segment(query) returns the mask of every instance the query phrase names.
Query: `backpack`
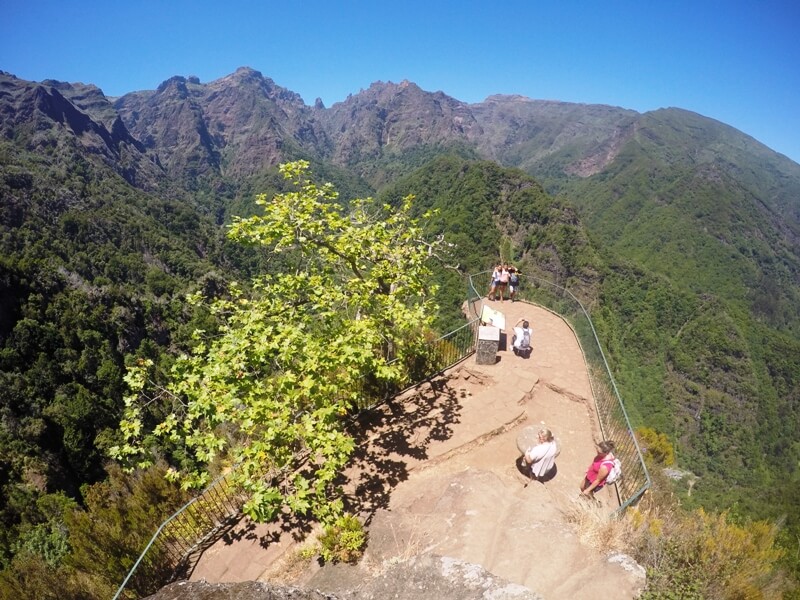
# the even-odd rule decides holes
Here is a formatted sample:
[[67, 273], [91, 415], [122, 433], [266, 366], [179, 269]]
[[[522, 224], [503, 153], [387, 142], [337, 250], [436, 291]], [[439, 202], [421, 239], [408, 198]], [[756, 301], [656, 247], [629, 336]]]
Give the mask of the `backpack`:
[[530, 343], [530, 329], [522, 329], [522, 337], [520, 345], [520, 348], [529, 348], [531, 344]]
[[621, 466], [621, 462], [618, 458], [614, 458], [613, 461], [605, 461], [604, 464], [610, 463], [611, 465], [609, 472], [605, 480], [604, 484], [610, 484], [615, 483], [621, 478], [622, 474]]

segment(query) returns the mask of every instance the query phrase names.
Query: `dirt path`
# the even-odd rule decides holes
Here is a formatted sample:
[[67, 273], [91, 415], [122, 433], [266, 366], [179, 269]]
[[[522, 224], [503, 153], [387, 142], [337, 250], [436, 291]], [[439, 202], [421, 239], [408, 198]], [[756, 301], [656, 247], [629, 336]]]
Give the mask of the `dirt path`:
[[[427, 552], [481, 565], [490, 573], [533, 590], [549, 600], [591, 596], [600, 584], [606, 598], [633, 598], [642, 579], [580, 542], [574, 527], [566, 522], [563, 511], [576, 503], [578, 486], [594, 453], [593, 440], [600, 436], [584, 359], [573, 333], [561, 318], [544, 309], [523, 302], [490, 303], [505, 314], [508, 334], [519, 318], [528, 318], [533, 329], [533, 351], [529, 360], [515, 356], [502, 341], [496, 365], [477, 365], [473, 356], [436, 379], [363, 416], [367, 431], [358, 441], [359, 454], [345, 477], [351, 508], [367, 520], [370, 544], [359, 566], [310, 567], [290, 582], [337, 594], [355, 588], [363, 580], [380, 572], [385, 566]], [[286, 580], [286, 558], [295, 542], [273, 526], [244, 523], [202, 555], [191, 577], [209, 581]], [[516, 468], [517, 439], [525, 427], [549, 426], [561, 446], [555, 477], [546, 483], [528, 483]], [[610, 488], [600, 493], [604, 511], [618, 506]]]

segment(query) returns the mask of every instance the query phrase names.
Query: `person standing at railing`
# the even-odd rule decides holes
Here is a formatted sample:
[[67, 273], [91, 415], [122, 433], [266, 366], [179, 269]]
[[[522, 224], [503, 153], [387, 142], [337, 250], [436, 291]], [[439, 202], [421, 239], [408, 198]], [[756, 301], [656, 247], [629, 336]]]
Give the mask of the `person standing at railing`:
[[519, 273], [511, 264], [508, 269], [509, 273], [509, 297], [511, 302], [514, 302], [517, 291], [519, 287]]
[[488, 295], [488, 299], [492, 301], [496, 300], [496, 294], [499, 282], [500, 282], [500, 273], [502, 269], [502, 265], [498, 264], [494, 269], [492, 273], [490, 289]]
[[595, 457], [586, 474], [585, 478], [580, 487], [580, 495], [593, 499], [596, 492], [604, 487], [606, 480], [614, 465], [614, 457], [615, 442], [607, 440], [601, 442], [597, 445], [599, 452]]
[[497, 286], [497, 290], [499, 293], [501, 303], [504, 302], [504, 298], [510, 277], [510, 273], [506, 264], [502, 264], [499, 276], [499, 280]]

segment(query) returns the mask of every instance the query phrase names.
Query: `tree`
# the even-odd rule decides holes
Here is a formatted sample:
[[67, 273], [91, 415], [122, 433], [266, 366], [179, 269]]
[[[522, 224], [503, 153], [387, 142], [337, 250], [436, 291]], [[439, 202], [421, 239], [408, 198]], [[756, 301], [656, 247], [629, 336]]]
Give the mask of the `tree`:
[[[294, 184], [294, 191], [257, 199], [265, 214], [233, 221], [229, 234], [235, 241], [265, 246], [282, 272], [255, 278], [249, 295], [234, 285], [229, 296], [212, 300], [210, 308], [222, 322], [217, 334], [195, 331], [195, 347], [177, 360], [166, 385], [155, 386], [148, 377], [153, 364], [144, 360], [129, 371], [126, 380], [134, 393], [126, 399], [126, 414], [121, 424], [126, 443], [114, 448], [113, 456], [148, 463], [148, 437], [145, 425], [146, 407], [150, 402], [171, 403], [167, 415], [152, 429], [156, 439], [184, 446], [190, 468], [170, 473], [185, 486], [200, 486], [209, 480], [208, 464], [225, 454], [237, 463], [237, 478], [250, 495], [244, 512], [256, 520], [270, 520], [283, 506], [301, 514], [309, 512], [328, 524], [342, 512], [333, 483], [353, 451], [353, 441], [344, 428], [346, 414], [362, 400], [365, 378], [382, 383], [402, 381], [413, 358], [425, 352], [425, 333], [435, 313], [428, 261], [436, 253], [438, 242], [425, 242], [419, 224], [410, 217], [412, 197], [407, 197], [397, 209], [376, 205], [371, 199], [355, 200], [343, 208], [332, 185], [316, 186], [307, 176], [308, 162], [300, 161], [280, 166], [282, 174]], [[202, 302], [198, 294], [191, 301]]]

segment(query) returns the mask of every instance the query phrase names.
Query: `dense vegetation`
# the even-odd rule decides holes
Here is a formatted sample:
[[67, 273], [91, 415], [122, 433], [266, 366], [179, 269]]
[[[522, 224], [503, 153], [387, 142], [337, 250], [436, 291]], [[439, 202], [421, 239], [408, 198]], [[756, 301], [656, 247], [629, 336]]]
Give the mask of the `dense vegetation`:
[[[328, 526], [341, 517], [342, 508], [334, 482], [352, 454], [355, 442], [345, 430], [344, 416], [361, 406], [365, 380], [380, 387], [409, 380], [410, 366], [426, 353], [426, 336], [435, 313], [428, 263], [436, 256], [440, 241], [426, 241], [414, 220], [409, 217], [410, 199], [391, 212], [369, 200], [353, 200], [343, 208], [332, 185], [317, 185], [307, 177], [308, 162], [298, 161], [281, 165], [281, 173], [294, 185], [291, 191], [271, 197], [258, 196], [264, 213], [247, 219], [236, 218], [229, 229], [232, 240], [269, 248], [271, 255], [285, 257], [281, 270], [253, 278], [250, 296], [231, 284], [229, 297], [211, 299], [209, 310], [222, 321], [217, 331], [197, 330], [190, 353], [178, 357], [165, 385], [153, 384], [153, 361], [143, 361], [130, 369], [127, 379], [134, 394], [126, 398], [125, 417], [121, 424], [124, 441], [111, 449], [112, 457], [131, 460], [144, 469], [152, 464], [152, 455], [179, 444], [181, 455], [170, 474], [188, 487], [203, 487], [210, 481], [209, 466], [222, 456], [238, 466], [235, 478], [249, 496], [243, 512], [256, 521], [270, 521], [284, 509], [303, 515], [309, 513]], [[164, 412], [150, 432], [148, 415]], [[202, 302], [200, 293], [192, 301]]]
[[[455, 155], [433, 156], [429, 148], [409, 158], [418, 169], [384, 187], [378, 198], [397, 207], [407, 194], [416, 195], [415, 216], [434, 211], [424, 222], [427, 236], [443, 235], [454, 247], [434, 276], [440, 307], [435, 326], [442, 332], [459, 323], [465, 273], [487, 270], [502, 252], [526, 273], [544, 276], [570, 288], [589, 306], [635, 425], [646, 425], [673, 443], [677, 466], [690, 474], [675, 487], [687, 507], [728, 508], [730, 519], [785, 517], [780, 542], [797, 552], [800, 508], [796, 492], [800, 483], [800, 365], [798, 267], [793, 250], [771, 233], [773, 223], [721, 174], [701, 177], [687, 166], [684, 177], [677, 177], [651, 154], [627, 147], [614, 169], [581, 186], [562, 186], [564, 193], [555, 199], [525, 173]], [[163, 373], [172, 363], [175, 351], [189, 347], [193, 329], [215, 327], [207, 311], [184, 302], [187, 291], [214, 297], [226, 290], [230, 276], [280, 271], [287, 264], [264, 252], [228, 244], [219, 226], [233, 214], [254, 215], [253, 195], [283, 190], [274, 169], [236, 183], [206, 182], [190, 193], [145, 193], [61, 141], [49, 153], [27, 152], [7, 142], [0, 146], [0, 226], [0, 405], [1, 564], [0, 592], [11, 598], [34, 581], [50, 582], [33, 589], [83, 597], [104, 597], [131, 563], [122, 546], [112, 549], [97, 542], [124, 517], [128, 531], [150, 528], [183, 498], [180, 491], [152, 479], [148, 471], [125, 476], [105, 466], [108, 449], [121, 441], [117, 427], [122, 413], [126, 365], [139, 358], [152, 359]], [[369, 191], [361, 179], [330, 166], [330, 177], [344, 186], [346, 200]], [[372, 166], [390, 173], [409, 173], [411, 166], [397, 153]], [[654, 205], [641, 205], [654, 186], [661, 191]], [[59, 579], [73, 585], [58, 591]]]
[[462, 320], [461, 307], [465, 293], [464, 274], [490, 270], [498, 259], [501, 247], [506, 259], [530, 275], [541, 275], [560, 284], [588, 290], [596, 279], [599, 257], [590, 244], [585, 230], [569, 205], [546, 194], [537, 182], [518, 170], [501, 168], [494, 163], [468, 160], [447, 154], [438, 158], [383, 191], [381, 197], [392, 205], [408, 193], [415, 196], [415, 210], [419, 213], [434, 211], [425, 221], [427, 229], [434, 235], [443, 235], [452, 248], [449, 264], [437, 272], [437, 281], [440, 285], [441, 328], [446, 330]]
[[[757, 169], [734, 131], [718, 123], [710, 127], [697, 115], [669, 109], [648, 115], [640, 124], [640, 135], [629, 142], [608, 169], [583, 181], [561, 183], [561, 189], [573, 200], [610, 268], [604, 276], [595, 322], [608, 349], [622, 394], [637, 425], [642, 423], [666, 433], [675, 445], [679, 466], [691, 473], [677, 485], [685, 505], [730, 510], [730, 515], [778, 519], [784, 521], [783, 540], [797, 547], [800, 506], [795, 497], [800, 481], [800, 457], [797, 433], [800, 420], [800, 257], [792, 240], [798, 240], [796, 210], [781, 183], [793, 190], [791, 180], [776, 167]], [[724, 146], [731, 145], [725, 154], [715, 155], [700, 148]], [[747, 148], [766, 162], [765, 149]], [[800, 569], [795, 550], [793, 569]], [[756, 195], [770, 202], [753, 202]]]
[[2, 491], [0, 560], [5, 566], [17, 549], [39, 545], [40, 526], [49, 526], [68, 497], [82, 503], [81, 487], [104, 480], [107, 448], [116, 440], [124, 387], [125, 362], [137, 355], [169, 360], [161, 350], [186, 339], [204, 315], [194, 313], [182, 299], [188, 289], [215, 289], [223, 279], [220, 270], [227, 267], [218, 228], [186, 202], [164, 200], [135, 190], [117, 176], [83, 158], [67, 146], [58, 146], [51, 155], [25, 153], [5, 143], [0, 150], [0, 181], [2, 237], [0, 243], [0, 341], [0, 387], [2, 391], [2, 428], [0, 432], [0, 484]]

